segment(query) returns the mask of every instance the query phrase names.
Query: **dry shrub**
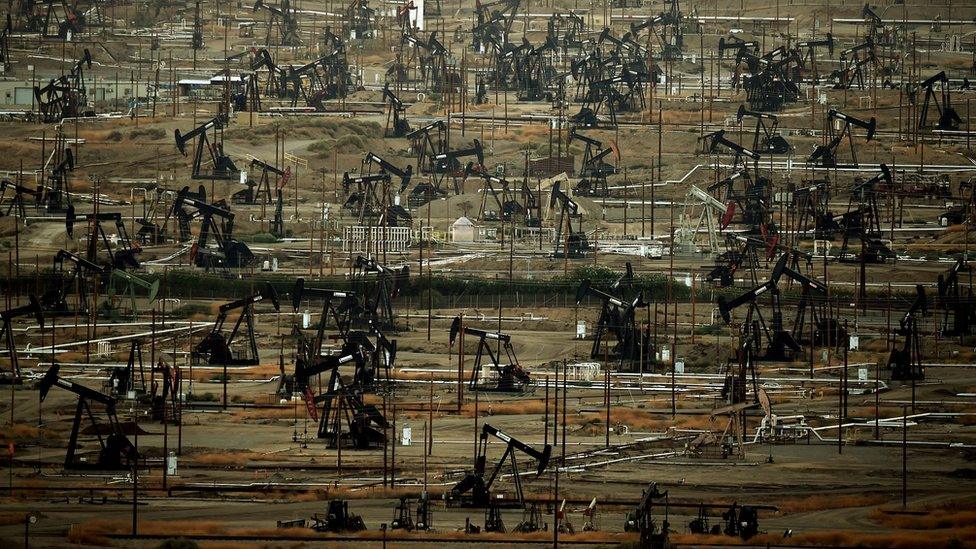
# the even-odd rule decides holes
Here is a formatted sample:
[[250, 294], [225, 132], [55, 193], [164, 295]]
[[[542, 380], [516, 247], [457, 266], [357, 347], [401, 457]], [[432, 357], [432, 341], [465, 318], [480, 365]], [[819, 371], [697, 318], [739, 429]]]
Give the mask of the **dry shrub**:
[[868, 506], [879, 505], [889, 501], [889, 497], [879, 494], [866, 494], [864, 495], [830, 496], [826, 495], [817, 495], [800, 498], [796, 498], [779, 501], [777, 505], [781, 513], [793, 513]]

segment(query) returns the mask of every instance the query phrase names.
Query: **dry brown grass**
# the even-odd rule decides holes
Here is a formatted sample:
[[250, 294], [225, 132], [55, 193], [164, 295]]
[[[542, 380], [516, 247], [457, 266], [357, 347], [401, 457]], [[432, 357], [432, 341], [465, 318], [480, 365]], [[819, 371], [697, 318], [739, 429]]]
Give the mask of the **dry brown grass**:
[[[955, 547], [976, 548], [976, 527], [971, 527], [942, 532], [923, 531], [919, 532], [910, 531], [881, 534], [873, 534], [844, 530], [833, 532], [815, 532], [795, 534], [787, 540], [790, 544], [818, 546], [837, 546], [900, 549], [914, 549], [926, 547], [946, 547], [951, 542]], [[779, 534], [764, 534], [750, 539], [749, 544], [778, 543], [784, 541]]]
[[[545, 414], [545, 404], [543, 400], [532, 400], [527, 399], [513, 402], [499, 403], [492, 403], [480, 402], [478, 406], [478, 412], [479, 416], [498, 415], [520, 415], [541, 414]], [[462, 417], [474, 417], [475, 407], [473, 401], [462, 405], [461, 412]]]
[[[111, 545], [110, 540], [104, 536], [110, 534], [122, 534], [131, 532], [131, 522], [125, 520], [107, 519], [92, 519], [73, 525], [69, 528], [67, 539], [73, 543], [91, 545]], [[159, 535], [168, 535], [177, 532], [182, 535], [212, 535], [228, 533], [226, 526], [216, 521], [140, 521], [138, 525], [140, 534]]]
[[[665, 431], [671, 428], [686, 429], [722, 429], [727, 421], [724, 417], [711, 417], [706, 414], [687, 414], [679, 415], [674, 421], [667, 414], [656, 414], [639, 409], [619, 408], [611, 408], [610, 425], [625, 425], [632, 430]], [[606, 418], [605, 412], [592, 412], [567, 418], [568, 423], [590, 427], [600, 426], [601, 432]]]
[[233, 451], [226, 452], [197, 454], [191, 458], [192, 462], [198, 465], [221, 466], [226, 466], [243, 465], [249, 461], [254, 461], [264, 459], [268, 457], [255, 452]]
[[[296, 413], [294, 407], [290, 407], [272, 408], [261, 408], [247, 409], [231, 412], [229, 414], [231, 420], [251, 420], [274, 419], [293, 419]], [[299, 403], [298, 408], [298, 417], [301, 418], [307, 413], [304, 404]]]
[[25, 514], [22, 512], [0, 512], [0, 526], [6, 526], [18, 524], [23, 524], [25, 519]]
[[[318, 534], [307, 529], [249, 528], [234, 528], [224, 523], [213, 521], [140, 521], [139, 526], [140, 533], [151, 535], [167, 535], [177, 532], [184, 536], [207, 535], [238, 535], [275, 537], [285, 535], [303, 536], [313, 538], [320, 537], [327, 538], [328, 534]], [[96, 519], [72, 526], [69, 530], [68, 540], [74, 543], [106, 546], [111, 544], [106, 535], [128, 533], [131, 525], [128, 521]], [[387, 532], [386, 537], [392, 540], [399, 539], [434, 538], [442, 540], [467, 539], [471, 536], [463, 532], [440, 532], [434, 535], [427, 533], [412, 533], [399, 530]], [[603, 532], [588, 532], [568, 536], [575, 540], [582, 541], [586, 540], [616, 542], [632, 539], [633, 535], [616, 535]], [[548, 539], [552, 535], [544, 531], [525, 534], [481, 534], [478, 539], [514, 539], [533, 540]], [[211, 542], [205, 547], [240, 547], [240, 543], [231, 543]], [[375, 530], [367, 530], [353, 535], [364, 538], [373, 538], [380, 534]]]
[[890, 528], [920, 530], [937, 530], [967, 527], [976, 523], [976, 509], [970, 508], [953, 509], [947, 508], [932, 509], [922, 514], [910, 514], [890, 513], [879, 509], [872, 512], [871, 518], [883, 526]]
[[963, 415], [955, 416], [954, 421], [961, 425], [967, 426], [971, 426], [976, 425], [976, 409], [970, 408], [965, 408], [961, 410], [960, 409], [960, 413], [970, 414], [968, 415]]
[[56, 440], [60, 439], [59, 435], [48, 429], [43, 429], [27, 424], [19, 423], [12, 426], [6, 426], [0, 429], [0, 444], [5, 445], [10, 442], [19, 443], [27, 441], [33, 441], [42, 438], [45, 440]]
[[430, 380], [432, 375], [434, 380], [442, 381], [447, 380], [456, 380], [457, 378], [456, 373], [453, 374], [448, 372], [435, 372], [437, 373], [396, 370], [391, 372], [391, 377], [394, 379], [407, 380]]
[[864, 495], [856, 495], [838, 496], [820, 495], [782, 500], [776, 503], [782, 513], [793, 513], [857, 507], [862, 507], [882, 504], [890, 500], [889, 497], [879, 494], [868, 494]]

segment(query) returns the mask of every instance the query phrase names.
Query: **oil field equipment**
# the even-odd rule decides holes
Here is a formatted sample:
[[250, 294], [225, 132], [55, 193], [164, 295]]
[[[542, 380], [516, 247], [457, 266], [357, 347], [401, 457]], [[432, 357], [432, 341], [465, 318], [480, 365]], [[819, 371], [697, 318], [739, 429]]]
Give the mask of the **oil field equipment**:
[[[261, 291], [240, 299], [219, 306], [218, 315], [211, 332], [198, 343], [193, 352], [194, 358], [205, 361], [211, 365], [238, 366], [253, 366], [259, 364], [258, 350], [254, 328], [254, 305], [265, 300], [270, 301], [275, 311], [279, 310], [278, 293], [270, 283], [266, 283]], [[231, 332], [226, 335], [222, 332], [230, 312], [241, 310]], [[234, 350], [239, 339], [245, 339], [241, 350]], [[242, 334], [242, 324], [244, 329]]]
[[[524, 391], [531, 382], [531, 377], [520, 365], [511, 342], [511, 335], [499, 332], [492, 332], [462, 325], [462, 320], [460, 316], [454, 318], [450, 330], [450, 344], [452, 348], [462, 330], [467, 335], [478, 337], [478, 348], [476, 352], [469, 385], [470, 390], [476, 390], [519, 393]], [[504, 348], [508, 361], [505, 365], [501, 363], [500, 348]], [[499, 349], [492, 350], [492, 342], [496, 343]], [[487, 363], [484, 362], [487, 355]]]
[[[511, 465], [516, 494], [516, 500], [511, 504], [524, 509], [525, 503], [515, 450], [523, 452], [536, 461], [536, 477], [540, 476], [548, 466], [552, 449], [551, 445], [546, 444], [541, 451], [487, 424], [483, 424], [473, 471], [469, 473], [445, 495], [449, 503], [465, 507], [485, 508], [497, 503], [491, 493], [492, 487], [502, 467], [509, 461]], [[492, 436], [506, 444], [506, 449], [489, 476], [485, 478], [488, 442]]]
[[[60, 365], [53, 364], [38, 384], [42, 403], [53, 386], [57, 386], [75, 394], [78, 398], [64, 464], [65, 470], [129, 470], [139, 458], [139, 454], [127, 437], [127, 431], [139, 429], [134, 423], [124, 425], [119, 421], [116, 411], [116, 399], [112, 397], [62, 378], [59, 374]], [[89, 457], [80, 453], [79, 435], [94, 436], [98, 442], [99, 450], [93, 461]], [[82, 431], [82, 423], [86, 417], [90, 425]], [[103, 419], [99, 419], [99, 408], [103, 409]]]

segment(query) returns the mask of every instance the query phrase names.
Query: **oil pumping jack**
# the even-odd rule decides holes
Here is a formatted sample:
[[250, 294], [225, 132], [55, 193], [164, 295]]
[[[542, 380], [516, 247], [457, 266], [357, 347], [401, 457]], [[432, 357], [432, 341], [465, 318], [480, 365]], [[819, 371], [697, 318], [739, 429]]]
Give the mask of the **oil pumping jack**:
[[[296, 384], [303, 394], [310, 416], [319, 422], [317, 437], [326, 441], [329, 448], [347, 446], [358, 449], [368, 449], [383, 446], [386, 440], [385, 430], [390, 424], [375, 405], [364, 403], [362, 399], [362, 388], [356, 383], [347, 384], [340, 374], [340, 366], [355, 362], [357, 371], [361, 369], [367, 360], [361, 348], [352, 353], [321, 357], [304, 369], [296, 369]], [[313, 394], [310, 381], [312, 377], [328, 373], [325, 392], [318, 395]], [[319, 404], [323, 405], [320, 413], [318, 409]]]
[[[723, 230], [731, 223], [737, 211], [741, 212], [742, 222], [750, 226], [754, 232], [761, 234], [764, 240], [773, 242], [777, 241], [775, 226], [772, 222], [770, 212], [771, 198], [769, 194], [772, 185], [769, 179], [760, 175], [759, 168], [760, 154], [725, 137], [725, 130], [720, 130], [704, 137], [709, 140], [708, 153], [714, 153], [720, 145], [733, 152], [732, 166], [734, 171], [732, 175], [708, 187], [708, 191], [712, 192], [724, 188], [726, 193], [723, 199], [727, 204], [727, 209], [721, 220], [721, 226]], [[737, 180], [743, 180], [747, 185], [743, 191], [736, 190], [734, 185]], [[753, 164], [751, 172], [746, 160], [751, 160]], [[756, 174], [754, 179], [752, 173]]]
[[91, 69], [92, 59], [90, 51], [86, 48], [82, 57], [66, 73], [42, 87], [35, 86], [33, 90], [41, 121], [45, 123], [57, 123], [64, 119], [85, 116], [94, 116], [94, 109], [88, 105], [87, 88], [85, 77], [85, 68]]
[[182, 379], [182, 371], [176, 364], [170, 364], [170, 360], [164, 355], [152, 370], [160, 374], [158, 379], [154, 375], [149, 397], [151, 418], [163, 424], [179, 425], [181, 419], [180, 390]]
[[[883, 181], [888, 189], [893, 188], [893, 176], [888, 166], [882, 163], [878, 174], [854, 186], [851, 192], [851, 201], [846, 213], [834, 218], [835, 225], [842, 233], [843, 237], [839, 260], [843, 262], [876, 263], [884, 263], [890, 258], [894, 258], [895, 254], [880, 238], [880, 214], [877, 202], [878, 195], [877, 184]], [[851, 239], [859, 239], [861, 249], [859, 253], [849, 253]], [[864, 283], [862, 270], [861, 294], [864, 295]]]
[[442, 187], [446, 179], [450, 177], [452, 181], [453, 191], [455, 195], [463, 194], [462, 183], [466, 166], [460, 161], [467, 157], [476, 157], [478, 169], [484, 169], [484, 153], [482, 143], [476, 138], [471, 147], [454, 150], [447, 150], [434, 155], [432, 161], [431, 181], [418, 183], [409, 195], [409, 204], [415, 207], [421, 206], [434, 199], [447, 196], [449, 191]]
[[359, 314], [361, 308], [355, 292], [320, 288], [307, 287], [304, 278], [298, 277], [291, 292], [293, 309], [297, 313], [303, 300], [307, 298], [322, 299], [322, 309], [316, 328], [316, 335], [309, 349], [309, 363], [319, 359], [322, 355], [325, 339], [325, 331], [327, 327], [333, 327], [337, 332], [337, 337], [344, 340], [348, 339], [353, 317]]
[[71, 149], [67, 147], [66, 140], [62, 127], [58, 125], [58, 129], [55, 139], [55, 147], [48, 159], [48, 163], [51, 167], [50, 171], [46, 176], [46, 181], [41, 187], [39, 201], [45, 206], [47, 213], [58, 213], [66, 211], [71, 207], [71, 197], [68, 191], [68, 174], [75, 169], [74, 155]]
[[[234, 214], [221, 202], [211, 204], [192, 195], [187, 185], [178, 193], [173, 205], [173, 210], [176, 214], [181, 227], [181, 232], [188, 232], [191, 215], [184, 210], [184, 206], [193, 207], [201, 220], [201, 226], [197, 242], [191, 247], [190, 258], [196, 266], [205, 268], [207, 270], [222, 268], [236, 268], [245, 267], [253, 263], [255, 256], [246, 244], [233, 238]], [[216, 247], [209, 246], [212, 235]], [[219, 225], [215, 217], [220, 219]]]
[[291, 167], [281, 169], [256, 158], [252, 158], [249, 167], [252, 173], [260, 170], [260, 177], [255, 181], [248, 177], [245, 182], [246, 188], [235, 192], [232, 196], [232, 203], [249, 205], [260, 204], [271, 204], [275, 198], [272, 190], [271, 177], [274, 176], [277, 182], [274, 187], [279, 188], [286, 186], [291, 176]]
[[10, 182], [7, 178], [0, 181], [0, 204], [4, 203], [7, 199], [7, 190], [12, 191], [12, 195], [9, 199], [7, 207], [5, 211], [0, 211], [0, 217], [8, 216], [12, 215], [22, 220], [26, 218], [25, 197], [29, 196], [34, 198], [35, 205], [41, 192], [35, 188], [29, 188], [14, 182]]
[[919, 381], [925, 379], [925, 372], [922, 364], [921, 345], [918, 322], [918, 316], [927, 314], [927, 299], [923, 285], [916, 285], [916, 296], [911, 306], [899, 321], [895, 334], [903, 338], [901, 348], [893, 347], [889, 355], [887, 366], [893, 381]]
[[[199, 209], [192, 212], [188, 212], [182, 208], [183, 200], [178, 200], [174, 199], [167, 211], [166, 217], [163, 222], [163, 226], [167, 226], [171, 217], [174, 218], [179, 232], [178, 242], [183, 243], [189, 242], [193, 237], [190, 224], [194, 219], [199, 218], [203, 215]], [[190, 198], [202, 203], [209, 204], [205, 187], [201, 184], [196, 192], [191, 192], [188, 186], [174, 195], [178, 198], [181, 193], [185, 199]]]
[[[951, 96], [948, 89], [948, 78], [944, 70], [920, 83], [918, 87], [925, 90], [925, 95], [919, 116], [918, 129], [926, 129], [929, 119], [929, 108], [934, 106], [938, 115], [937, 121], [934, 129], [943, 130], [958, 130], [962, 121], [960, 116], [951, 104]], [[936, 91], [936, 86], [940, 88]]]
[[[474, 162], [469, 162], [465, 170], [465, 179], [472, 174], [477, 175], [483, 182], [478, 219], [482, 221], [511, 221], [513, 216], [522, 216], [526, 215], [526, 209], [516, 198], [511, 183], [505, 178], [491, 174], [481, 167], [475, 167]], [[489, 197], [494, 200], [495, 211], [489, 209]]]
[[[736, 64], [745, 61], [748, 72], [742, 78], [742, 83], [747, 95], [747, 101], [752, 109], [759, 111], [776, 111], [782, 109], [784, 104], [797, 102], [800, 95], [800, 89], [794, 80], [795, 68], [801, 61], [799, 54], [794, 50], [789, 50], [781, 46], [759, 57], [745, 49], [740, 49], [737, 53]], [[738, 73], [734, 79], [738, 80]]]
[[109, 376], [104, 383], [103, 388], [109, 395], [118, 400], [126, 399], [131, 391], [135, 395], [145, 394], [147, 387], [143, 361], [142, 344], [141, 339], [132, 339], [126, 365], [122, 367], [111, 368]]
[[841, 68], [831, 74], [835, 89], [850, 89], [855, 87], [863, 90], [868, 80], [865, 70], [870, 67], [877, 67], [878, 63], [873, 39], [869, 36], [863, 42], [840, 52]]
[[[484, 508], [498, 505], [497, 500], [492, 494], [492, 488], [498, 477], [500, 471], [507, 461], [511, 464], [512, 477], [515, 485], [516, 499], [510, 505], [517, 508], [525, 508], [525, 503], [520, 473], [516, 457], [516, 450], [524, 453], [536, 461], [536, 477], [541, 476], [548, 466], [553, 446], [547, 444], [540, 450], [520, 441], [485, 422], [478, 443], [478, 451], [473, 470], [451, 488], [445, 497], [449, 505], [473, 508]], [[489, 476], [486, 479], [487, 451], [490, 437], [494, 437], [505, 443], [506, 449]]]
[[742, 122], [745, 117], [755, 118], [756, 122], [752, 150], [764, 155], [787, 154], [792, 148], [788, 142], [778, 132], [778, 117], [772, 114], [749, 110], [744, 105], [740, 105], [737, 114], [737, 121]]
[[[192, 353], [192, 358], [199, 362], [205, 362], [210, 365], [235, 366], [254, 366], [259, 364], [259, 357], [254, 328], [254, 305], [262, 301], [270, 301], [275, 311], [279, 311], [279, 303], [277, 291], [270, 283], [266, 283], [261, 291], [220, 306], [217, 318], [210, 333], [197, 344]], [[225, 323], [230, 313], [237, 310], [241, 311], [230, 333], [225, 335], [223, 331]], [[243, 335], [246, 340], [241, 350], [233, 349], [243, 324], [245, 332]]]
[[160, 285], [160, 279], [149, 281], [132, 273], [119, 269], [113, 269], [110, 276], [107, 293], [109, 297], [106, 307], [115, 308], [116, 299], [129, 298], [131, 316], [135, 320], [139, 311], [136, 301], [137, 297], [137, 290], [141, 290], [148, 303], [152, 303], [157, 297]]
[[798, 42], [795, 47], [801, 62], [799, 69], [800, 74], [798, 80], [801, 80], [803, 74], [808, 73], [812, 75], [808, 82], [818, 85], [820, 78], [820, 74], [817, 61], [816, 48], [826, 47], [828, 51], [829, 57], [832, 57], [835, 43], [832, 35], [829, 31], [824, 38]]
[[716, 154], [720, 145], [732, 152], [733, 158], [732, 165], [733, 169], [741, 167], [746, 170], [748, 167], [746, 160], [751, 160], [754, 166], [758, 169], [758, 164], [761, 157], [760, 153], [745, 147], [729, 139], [725, 135], [725, 130], [720, 130], [705, 135], [702, 139], [707, 140], [708, 145], [706, 151], [710, 154]]
[[[623, 365], [633, 369], [642, 359], [646, 362], [652, 360], [654, 355], [651, 347], [649, 334], [639, 328], [636, 317], [637, 310], [648, 305], [644, 300], [643, 291], [628, 301], [593, 287], [589, 279], [585, 279], [581, 283], [576, 295], [576, 302], [578, 306], [586, 296], [591, 296], [601, 301], [601, 312], [595, 328], [593, 342], [590, 355], [592, 359], [600, 360], [605, 359], [618, 361]], [[611, 335], [616, 342], [611, 344]]]
[[[552, 258], [566, 258], [575, 259], [584, 258], [591, 248], [582, 226], [582, 214], [578, 204], [560, 189], [560, 181], [552, 185], [549, 204], [550, 209], [559, 206], [559, 212]], [[574, 230], [573, 225], [573, 218], [577, 219], [578, 228]]]
[[33, 316], [37, 321], [41, 329], [45, 328], [43, 312], [37, 297], [31, 293], [28, 304], [8, 309], [0, 312], [0, 320], [2, 320], [2, 327], [0, 327], [0, 338], [8, 356], [9, 368], [8, 372], [0, 369], [0, 383], [18, 384], [22, 382], [16, 345], [14, 338], [12, 321], [20, 317]]
[[[137, 269], [140, 265], [135, 255], [142, 250], [131, 242], [120, 212], [100, 213], [85, 214], [89, 229], [86, 247], [86, 259], [92, 263], [102, 263], [106, 270], [124, 270], [129, 268]], [[114, 249], [111, 240], [102, 222], [113, 222], [116, 228]], [[73, 208], [69, 208], [66, 215], [66, 224], [70, 226], [76, 222], [77, 218]], [[98, 247], [99, 240], [107, 256], [107, 261], [100, 261]], [[73, 235], [73, 228], [67, 232]]]
[[757, 283], [756, 270], [760, 263], [758, 250], [765, 247], [763, 242], [751, 237], [746, 237], [728, 233], [725, 237], [725, 244], [726, 250], [716, 257], [717, 264], [713, 266], [705, 278], [709, 283], [716, 283], [721, 287], [728, 287], [734, 284], [734, 275], [743, 267], [748, 268], [753, 284]]
[[[359, 223], [375, 220], [379, 225], [392, 227], [403, 226], [409, 227], [412, 223], [412, 216], [408, 210], [399, 204], [399, 197], [409, 185], [413, 175], [413, 168], [410, 164], [404, 170], [371, 152], [363, 158], [361, 169], [364, 175], [351, 178], [348, 172], [343, 174], [343, 187], [349, 194], [342, 207], [358, 212]], [[399, 184], [395, 188], [391, 183], [392, 176], [399, 178]], [[379, 168], [379, 173], [370, 173], [375, 166]]]
[[[393, 304], [400, 291], [409, 281], [409, 268], [406, 264], [400, 270], [380, 264], [373, 259], [358, 255], [353, 267], [354, 273], [353, 277], [357, 288], [356, 293], [363, 298], [360, 318], [354, 319], [355, 323], [361, 326], [371, 326], [378, 330], [391, 331], [396, 330], [395, 319]], [[369, 290], [370, 273], [375, 273], [375, 281], [372, 291]]]
[[[60, 364], [53, 364], [46, 373], [39, 383], [40, 402], [45, 400], [51, 388], [57, 386], [75, 394], [78, 398], [64, 464], [65, 470], [107, 470], [124, 471], [132, 468], [140, 457], [136, 449], [126, 435], [141, 431], [135, 423], [121, 424], [116, 412], [116, 399], [97, 391], [62, 378], [59, 374]], [[100, 448], [94, 461], [89, 461], [88, 456], [80, 454], [81, 446], [78, 439], [80, 435], [94, 435]], [[99, 421], [96, 405], [104, 408], [104, 419]], [[86, 417], [91, 424], [82, 431], [82, 423]]]
[[[866, 130], [866, 141], [870, 141], [874, 136], [877, 124], [876, 120], [873, 116], [867, 121], [852, 116], [833, 109], [828, 109], [827, 114], [828, 135], [830, 139], [827, 144], [818, 145], [808, 159], [810, 163], [818, 164], [823, 167], [838, 167], [837, 151], [845, 136], [848, 141], [852, 159], [851, 166], [858, 167], [857, 156], [853, 136], [852, 125]], [[843, 125], [839, 133], [834, 133], [833, 120], [841, 121]]]
[[411, 149], [416, 159], [417, 168], [419, 173], [432, 173], [436, 170], [436, 157], [447, 150], [448, 133], [446, 123], [442, 120], [437, 120], [427, 125], [407, 133], [405, 137], [411, 141]]
[[[300, 46], [301, 42], [299, 24], [296, 10], [292, 8], [289, 0], [282, 0], [278, 6], [269, 5], [262, 0], [257, 0], [253, 6], [253, 11], [257, 12], [263, 9], [268, 12], [267, 34], [264, 44], [268, 45], [295, 46]], [[277, 41], [272, 42], [272, 34], [277, 31]]]
[[580, 180], [574, 190], [576, 194], [587, 196], [608, 197], [609, 193], [607, 182], [607, 177], [616, 173], [616, 166], [603, 161], [614, 151], [612, 147], [603, 148], [601, 141], [578, 132], [576, 128], [572, 128], [569, 135], [570, 144], [575, 140], [582, 142], [585, 146], [580, 169]]
[[[462, 325], [462, 318], [458, 315], [452, 322], [450, 330], [450, 347], [454, 346], [459, 334], [463, 330], [464, 334], [477, 337], [479, 342], [469, 383], [470, 390], [518, 393], [524, 392], [531, 382], [531, 376], [520, 365], [511, 342], [510, 334], [489, 331]], [[503, 347], [509, 361], [502, 365], [500, 351]], [[492, 341], [497, 345], [496, 351], [492, 349]], [[463, 348], [458, 351], [463, 355]], [[488, 361], [485, 365], [486, 354]]]
[[942, 329], [943, 335], [951, 337], [961, 337], [971, 335], [972, 327], [976, 322], [976, 308], [974, 302], [971, 283], [968, 288], [964, 288], [960, 279], [962, 273], [972, 273], [972, 268], [966, 258], [960, 258], [944, 273], [939, 275], [937, 284], [938, 292], [938, 303], [943, 312]]
[[[41, 305], [47, 315], [64, 316], [70, 316], [74, 315], [87, 316], [94, 309], [88, 298], [89, 286], [99, 284], [101, 276], [107, 273], [102, 267], [70, 252], [62, 249], [54, 257], [55, 287], [41, 295]], [[72, 311], [66, 300], [73, 282], [74, 288], [73, 292], [77, 298], [76, 306]], [[65, 263], [70, 263], [73, 267], [70, 273], [66, 275]]]
[[[759, 51], [760, 45], [758, 41], [747, 41], [734, 35], [732, 35], [727, 38], [720, 38], [718, 45], [718, 53], [720, 61], [725, 58], [725, 53], [729, 51], [733, 52], [732, 56], [735, 60], [737, 66], [747, 53], [757, 57]], [[732, 68], [733, 74], [730, 82], [732, 89], [738, 89], [741, 82], [737, 68]]]
[[[800, 285], [801, 291], [800, 300], [797, 307], [792, 330], [793, 339], [799, 344], [838, 349], [849, 344], [849, 334], [842, 324], [828, 314], [826, 299], [828, 288], [826, 284], [802, 274], [792, 266], [785, 266], [783, 274]], [[812, 325], [812, 331], [808, 328]]]
[[[175, 129], [175, 139], [177, 148], [183, 156], [187, 156], [186, 145], [195, 139], [196, 140], [192, 173], [192, 179], [199, 180], [229, 180], [238, 179], [240, 172], [230, 157], [224, 154], [223, 139], [224, 121], [218, 116], [202, 124], [185, 134], [181, 133], [179, 129]], [[204, 171], [204, 150], [209, 156], [210, 171]], [[213, 143], [208, 135], [213, 130]]]
[[385, 83], [383, 90], [383, 95], [387, 105], [387, 114], [386, 127], [384, 133], [385, 137], [401, 138], [407, 136], [411, 131], [410, 125], [406, 118], [405, 114], [406, 108], [400, 99], [390, 88], [389, 83]]
[[375, 31], [376, 9], [369, 7], [368, 0], [352, 0], [346, 7], [346, 20], [348, 23], [348, 35], [351, 40], [362, 40], [374, 37]]
[[[742, 326], [741, 336], [744, 346], [748, 345], [758, 360], [789, 361], [802, 350], [792, 333], [784, 328], [782, 311], [778, 283], [786, 269], [790, 254], [784, 252], [777, 261], [768, 280], [745, 293], [730, 300], [721, 295], [718, 299], [719, 312], [727, 325], [732, 323], [731, 312], [738, 307], [748, 304], [749, 308]], [[770, 294], [772, 312], [771, 325], [767, 326], [759, 304], [760, 297], [766, 293]], [[762, 347], [764, 340], [766, 345], [765, 352]]]
[[[669, 513], [669, 506], [668, 491], [660, 492], [656, 482], [650, 484], [647, 489], [643, 490], [641, 500], [634, 512], [627, 513], [624, 526], [625, 532], [638, 532], [640, 536], [639, 546], [648, 549], [665, 549], [672, 546], [669, 541], [670, 523], [668, 519]], [[659, 529], [653, 515], [655, 500], [664, 499], [664, 519]]]

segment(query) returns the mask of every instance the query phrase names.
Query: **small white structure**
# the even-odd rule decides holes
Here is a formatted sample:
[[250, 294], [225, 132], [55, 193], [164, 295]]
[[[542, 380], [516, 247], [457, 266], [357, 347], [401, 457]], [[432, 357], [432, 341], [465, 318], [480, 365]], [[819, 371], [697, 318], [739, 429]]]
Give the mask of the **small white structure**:
[[584, 362], [582, 363], [568, 364], [566, 370], [567, 379], [575, 381], [591, 381], [602, 378], [601, 371], [601, 365], [597, 362]]
[[166, 460], [167, 474], [169, 476], [176, 476], [178, 471], [178, 459], [175, 453], [171, 451], [168, 455]]
[[380, 254], [384, 252], [393, 253], [402, 253], [407, 251], [411, 240], [411, 227], [365, 226], [357, 225], [343, 228], [342, 252], [347, 253], [354, 253], [366, 255]]
[[470, 219], [465, 216], [462, 216], [453, 223], [450, 228], [450, 240], [453, 242], [463, 242], [468, 243], [475, 242], [477, 234], [477, 227]]

